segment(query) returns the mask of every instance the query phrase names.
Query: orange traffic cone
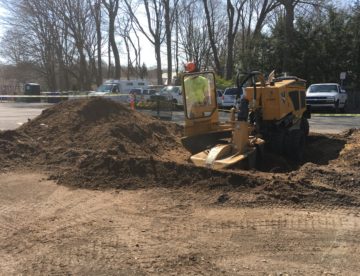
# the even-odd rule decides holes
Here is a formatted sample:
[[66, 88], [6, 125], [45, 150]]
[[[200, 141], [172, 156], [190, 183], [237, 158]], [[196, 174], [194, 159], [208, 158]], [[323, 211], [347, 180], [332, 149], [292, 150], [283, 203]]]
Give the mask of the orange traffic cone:
[[135, 110], [135, 100], [134, 95], [131, 95], [130, 102], [130, 106], [131, 110]]

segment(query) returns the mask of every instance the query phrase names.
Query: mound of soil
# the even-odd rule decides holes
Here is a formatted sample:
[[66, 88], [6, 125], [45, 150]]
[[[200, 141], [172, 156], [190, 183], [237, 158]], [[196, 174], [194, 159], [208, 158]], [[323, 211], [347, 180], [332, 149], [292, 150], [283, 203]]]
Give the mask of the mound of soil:
[[[183, 129], [176, 124], [163, 122], [129, 109], [121, 104], [105, 99], [95, 99], [66, 101], [43, 111], [41, 115], [25, 124], [15, 131], [7, 131], [0, 133], [0, 161], [7, 166], [19, 165], [25, 160], [36, 164], [51, 165], [71, 166], [93, 152], [102, 152], [123, 157], [137, 157], [152, 156], [166, 160], [181, 159], [187, 153], [181, 146], [179, 138]], [[172, 154], [173, 149], [177, 149], [176, 153]]]
[[342, 162], [343, 165], [353, 167], [360, 167], [360, 139], [359, 130], [351, 129], [343, 134], [347, 137], [347, 142], [345, 146], [340, 155], [339, 161]]
[[134, 189], [154, 187], [190, 188], [194, 191], [206, 193], [214, 198], [214, 202], [221, 204], [269, 205], [274, 203], [303, 205], [310, 204], [347, 205], [360, 205], [360, 174], [358, 170], [360, 159], [360, 132], [355, 130], [339, 135], [309, 135], [304, 164], [292, 164], [280, 157], [269, 154], [265, 155], [266, 161], [262, 171], [216, 171], [206, 168], [198, 168], [188, 163], [189, 153], [185, 151], [180, 142], [183, 128], [173, 123], [164, 122], [131, 110], [119, 103], [100, 98], [87, 99], [63, 102], [43, 111], [41, 115], [25, 124], [17, 130], [0, 132], [0, 161], [3, 165], [0, 170], [11, 169], [20, 167], [37, 170], [40, 168], [49, 170], [58, 183], [75, 187], [95, 189]]

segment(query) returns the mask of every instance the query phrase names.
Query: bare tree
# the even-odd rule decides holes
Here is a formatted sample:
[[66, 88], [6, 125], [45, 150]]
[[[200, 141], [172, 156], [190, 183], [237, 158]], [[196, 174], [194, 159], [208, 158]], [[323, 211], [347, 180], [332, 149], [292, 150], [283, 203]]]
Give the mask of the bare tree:
[[[174, 1], [166, 0], [162, 0], [164, 6], [164, 10], [165, 14], [164, 13], [165, 21], [165, 32], [166, 36], [167, 58], [167, 76], [168, 74], [167, 82], [169, 85], [172, 81], [172, 29], [174, 22], [176, 9], [177, 11], [178, 0], [172, 0]], [[172, 6], [170, 5], [171, 3], [172, 1]]]
[[[74, 62], [75, 48], [73, 44], [69, 40], [69, 34], [67, 28], [62, 21], [56, 19], [57, 30], [56, 34], [56, 38], [54, 46], [58, 65], [58, 74], [57, 72], [58, 80], [58, 88], [61, 90], [68, 90], [70, 87], [70, 68]], [[56, 14], [54, 18], [57, 19]]]
[[237, 0], [233, 3], [231, 0], [227, 0], [227, 9], [228, 21], [227, 44], [227, 53], [226, 66], [225, 77], [228, 81], [233, 77], [234, 63], [234, 46], [235, 38], [238, 33], [239, 26], [241, 14], [243, 7], [247, 0]]
[[102, 45], [102, 38], [101, 23], [102, 19], [101, 6], [101, 1], [103, 0], [94, 0], [92, 3], [92, 0], [88, 0], [91, 8], [91, 12], [95, 23], [96, 33], [97, 53], [97, 64], [96, 81], [97, 85], [101, 85], [102, 81], [102, 49], [101, 51]]
[[323, 1], [321, 0], [278, 0], [278, 2], [284, 7], [285, 11], [285, 43], [286, 47], [284, 48], [283, 59], [283, 71], [286, 72], [290, 71], [293, 67], [292, 62], [292, 57], [294, 54], [293, 50], [294, 46], [293, 44], [294, 36], [294, 26], [295, 12], [295, 8], [300, 5], [305, 5], [320, 6]]
[[172, 82], [172, 63], [171, 44], [171, 26], [172, 24], [170, 20], [170, 0], [162, 0], [162, 3], [164, 7], [165, 28], [166, 41], [167, 51], [167, 64], [168, 62], [167, 71], [167, 84], [171, 84]]
[[128, 10], [126, 6], [121, 10], [122, 16], [118, 20], [117, 26], [118, 25], [117, 32], [124, 42], [126, 51], [127, 59], [127, 79], [130, 79], [130, 75], [136, 75], [141, 77], [142, 60], [141, 59], [141, 41], [134, 23], [134, 18]]
[[259, 42], [261, 38], [261, 34], [262, 30], [268, 19], [272, 15], [274, 10], [280, 5], [277, 0], [248, 0], [243, 7], [240, 18], [240, 24], [239, 35], [236, 42], [238, 46], [235, 52], [236, 57], [234, 59], [236, 60], [243, 70], [250, 70], [254, 69], [253, 66], [256, 66], [257, 58], [259, 47]]
[[[210, 51], [210, 43], [208, 37], [206, 18], [203, 16], [199, 16], [198, 10], [202, 8], [202, 4], [198, 2], [191, 0], [185, 0], [181, 2], [181, 9], [179, 12], [183, 15], [178, 18], [178, 25], [179, 23], [178, 31], [179, 33], [178, 42], [180, 50], [185, 54], [185, 59], [188, 61], [194, 61], [197, 65], [199, 69], [208, 67], [211, 63], [209, 59]], [[179, 53], [176, 55], [179, 56]]]
[[[127, 79], [130, 79], [130, 76], [135, 73], [136, 75], [137, 68], [140, 68], [141, 64], [141, 49], [139, 45], [139, 38], [136, 33], [133, 27], [132, 17], [124, 14], [121, 19], [118, 20], [118, 32], [117, 32], [124, 42], [126, 51], [127, 59]], [[136, 46], [131, 34], [133, 33], [135, 38], [138, 42]], [[134, 57], [131, 56], [133, 52]]]
[[214, 61], [215, 69], [216, 73], [221, 76], [223, 76], [223, 66], [220, 61], [220, 57], [219, 50], [216, 38], [217, 36], [216, 28], [218, 23], [216, 14], [215, 10], [219, 10], [214, 1], [208, 0], [203, 0], [204, 7], [204, 11], [206, 16], [207, 26], [208, 35], [212, 52]]
[[24, 33], [20, 30], [14, 29], [8, 29], [3, 36], [1, 41], [0, 54], [4, 57], [6, 57], [6, 61], [12, 64], [16, 65], [27, 61], [31, 62], [31, 57], [27, 55], [28, 50], [27, 43], [28, 42]]
[[131, 4], [130, 0], [124, 0], [132, 17], [137, 27], [140, 31], [148, 40], [155, 48], [155, 55], [157, 66], [157, 80], [158, 84], [163, 84], [162, 75], [161, 50], [161, 47], [164, 40], [164, 7], [162, 4], [162, 0], [142, 0], [141, 2], [145, 10], [146, 18], [146, 29], [143, 23], [139, 21], [139, 18], [135, 15], [137, 7]]
[[118, 13], [119, 5], [119, 0], [102, 0], [102, 2], [106, 9], [108, 15], [109, 23], [109, 41], [114, 56], [115, 66], [115, 73], [114, 78], [119, 79], [121, 78], [121, 69], [119, 51], [116, 43], [115, 36], [115, 21]]
[[257, 37], [261, 32], [263, 28], [267, 18], [271, 13], [273, 11], [281, 4], [276, 0], [252, 0], [254, 3], [255, 10], [256, 16], [256, 24], [253, 33], [253, 37]]
[[[23, 38], [21, 39], [24, 43], [22, 49], [24, 57], [30, 61], [38, 65], [39, 74], [40, 72], [46, 80], [50, 89], [53, 90], [57, 89], [56, 74], [56, 54], [53, 45], [56, 44], [57, 32], [53, 12], [47, 10], [47, 5], [46, 1], [23, 0], [18, 2], [8, 2], [7, 8], [10, 14], [7, 23], [14, 33], [21, 34]], [[21, 62], [19, 59], [17, 62]]]
[[72, 40], [79, 56], [79, 63], [78, 74], [74, 75], [77, 78], [79, 87], [82, 90], [87, 90], [90, 88], [91, 80], [89, 73], [88, 66], [88, 61], [86, 57], [86, 47], [87, 41], [92, 34], [91, 28], [93, 27], [93, 23], [91, 13], [91, 8], [88, 2], [80, 0], [63, 0], [57, 2], [55, 6], [57, 14], [59, 19], [63, 21], [65, 27], [68, 31], [68, 33]]
[[175, 23], [175, 51], [174, 55], [175, 63], [175, 70], [177, 76], [179, 72], [179, 36], [180, 29], [179, 28], [179, 10], [177, 9], [175, 9], [175, 13], [174, 17]]

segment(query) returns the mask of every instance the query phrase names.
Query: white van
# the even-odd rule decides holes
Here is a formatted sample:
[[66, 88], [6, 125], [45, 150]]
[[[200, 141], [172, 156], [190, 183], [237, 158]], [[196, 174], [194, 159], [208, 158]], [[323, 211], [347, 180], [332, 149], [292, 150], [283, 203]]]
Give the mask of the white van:
[[106, 96], [110, 94], [113, 94], [110, 97], [115, 100], [118, 100], [122, 102], [128, 102], [128, 95], [131, 90], [135, 88], [143, 89], [147, 89], [149, 84], [147, 80], [142, 80], [137, 79], [139, 80], [108, 80], [106, 81], [96, 89], [96, 91], [89, 93], [89, 96]]
[[108, 93], [121, 93], [128, 94], [132, 89], [136, 88], [140, 88], [147, 89], [149, 85], [147, 80], [107, 80], [100, 86], [96, 89], [95, 94], [96, 92], [100, 95], [101, 92], [103, 94]]

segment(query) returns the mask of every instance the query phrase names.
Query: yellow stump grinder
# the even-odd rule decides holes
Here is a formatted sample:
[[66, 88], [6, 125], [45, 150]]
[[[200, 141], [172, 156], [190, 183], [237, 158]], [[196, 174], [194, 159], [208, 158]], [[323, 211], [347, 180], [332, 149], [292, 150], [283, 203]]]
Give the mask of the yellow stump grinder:
[[192, 153], [191, 160], [195, 165], [218, 169], [230, 167], [241, 164], [249, 168], [254, 167], [263, 154], [263, 149], [265, 144], [275, 153], [284, 155], [296, 161], [300, 161], [303, 155], [305, 143], [305, 139], [309, 132], [308, 118], [310, 118], [310, 113], [306, 105], [305, 99], [306, 81], [296, 77], [283, 77], [275, 78], [272, 72], [266, 81], [262, 73], [256, 71], [246, 74], [237, 74], [237, 87], [238, 91], [235, 107], [230, 110], [229, 121], [220, 123], [219, 118], [219, 113], [216, 94], [215, 79], [213, 72], [184, 73], [182, 80], [185, 120], [185, 135], [182, 139], [183, 146]]

